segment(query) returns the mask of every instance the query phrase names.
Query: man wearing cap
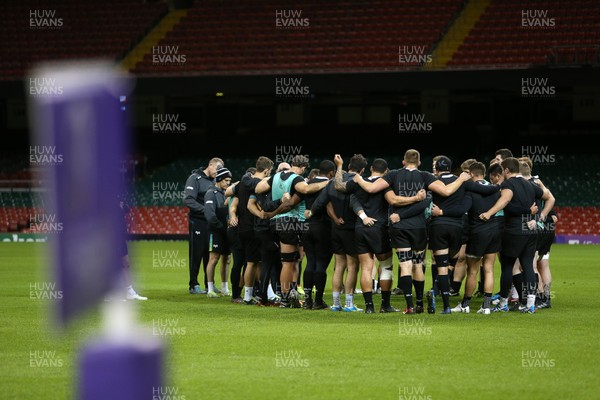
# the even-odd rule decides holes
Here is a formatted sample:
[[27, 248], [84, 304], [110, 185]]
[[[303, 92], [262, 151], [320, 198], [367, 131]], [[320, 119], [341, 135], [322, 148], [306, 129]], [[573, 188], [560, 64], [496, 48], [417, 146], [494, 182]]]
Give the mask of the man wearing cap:
[[[215, 268], [221, 256], [223, 257], [221, 266], [222, 270], [222, 276], [226, 277], [227, 257], [230, 253], [227, 235], [227, 219], [228, 209], [225, 192], [231, 183], [232, 176], [230, 172], [227, 168], [222, 167], [217, 170], [215, 178], [215, 184], [209, 188], [204, 197], [204, 213], [208, 225], [209, 239], [209, 259], [207, 267], [207, 296], [211, 298], [219, 297], [215, 290], [214, 283], [214, 274]], [[222, 294], [228, 293], [227, 280], [222, 281]]]
[[207, 286], [206, 270], [209, 256], [208, 251], [209, 238], [207, 222], [204, 212], [204, 196], [211, 186], [217, 173], [217, 169], [223, 167], [224, 163], [221, 158], [216, 157], [211, 159], [207, 167], [193, 170], [191, 174], [186, 181], [184, 203], [189, 209], [188, 217], [189, 227], [189, 294], [204, 294], [207, 292], [202, 290], [199, 284], [198, 279], [200, 264], [202, 261], [205, 274], [205, 286]]

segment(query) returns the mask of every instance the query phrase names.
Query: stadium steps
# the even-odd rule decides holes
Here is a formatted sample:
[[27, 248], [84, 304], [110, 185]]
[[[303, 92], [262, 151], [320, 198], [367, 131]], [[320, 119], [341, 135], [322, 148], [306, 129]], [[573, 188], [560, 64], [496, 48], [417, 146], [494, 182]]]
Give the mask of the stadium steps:
[[123, 60], [121, 64], [121, 67], [129, 71], [133, 70], [137, 64], [143, 60], [146, 55], [151, 54], [152, 48], [158, 44], [186, 15], [187, 17], [188, 10], [170, 10], [158, 23], [132, 50]]
[[491, 0], [469, 0], [466, 5], [432, 53], [432, 62], [424, 65], [424, 69], [444, 69], [448, 63], [464, 41], [470, 32], [474, 27], [489, 5]]

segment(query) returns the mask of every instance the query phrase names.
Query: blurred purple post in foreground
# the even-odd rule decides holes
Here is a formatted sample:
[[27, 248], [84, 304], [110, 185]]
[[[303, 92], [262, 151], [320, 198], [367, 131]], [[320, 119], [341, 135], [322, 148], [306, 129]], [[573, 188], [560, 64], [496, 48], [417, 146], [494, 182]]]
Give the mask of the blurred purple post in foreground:
[[106, 295], [124, 298], [123, 269], [120, 252], [126, 239], [123, 229], [122, 213], [118, 205], [120, 197], [126, 193], [120, 170], [126, 149], [128, 135], [125, 114], [121, 109], [120, 98], [128, 89], [127, 81], [116, 73], [111, 63], [101, 62], [49, 64], [34, 70], [29, 82], [32, 101], [31, 114], [35, 131], [33, 142], [37, 151], [54, 155], [53, 162], [40, 166], [43, 178], [46, 182], [44, 201], [45, 214], [53, 215], [63, 226], [62, 231], [49, 239], [51, 255], [47, 261], [52, 267], [58, 288], [62, 293], [62, 299], [56, 302], [56, 322], [63, 328], [77, 316], [100, 303], [104, 305], [104, 334], [85, 344], [79, 356], [78, 397], [83, 400], [137, 400], [152, 398], [153, 391], [162, 386], [163, 345], [161, 340], [137, 326], [131, 303], [117, 300], [104, 303]]

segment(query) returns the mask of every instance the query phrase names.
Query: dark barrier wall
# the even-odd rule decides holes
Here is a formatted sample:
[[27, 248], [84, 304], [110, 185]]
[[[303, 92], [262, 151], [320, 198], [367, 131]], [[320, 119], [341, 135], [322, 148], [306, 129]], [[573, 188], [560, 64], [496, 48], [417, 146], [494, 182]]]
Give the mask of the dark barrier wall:
[[[429, 72], [308, 74], [142, 78], [137, 79], [134, 93], [126, 100], [138, 151], [158, 164], [180, 157], [209, 157], [216, 153], [252, 157], [260, 154], [271, 155], [284, 146], [303, 146], [300, 151], [310, 154], [328, 154], [333, 152], [402, 153], [411, 146], [429, 154], [452, 152], [458, 157], [489, 153], [500, 147], [509, 147], [518, 152], [531, 146], [545, 147], [547, 152], [581, 154], [595, 151], [589, 144], [591, 137], [600, 135], [600, 68], [580, 68]], [[28, 154], [27, 115], [21, 115], [21, 126], [12, 122], [21, 113], [26, 113], [25, 81], [0, 83], [2, 154]]]

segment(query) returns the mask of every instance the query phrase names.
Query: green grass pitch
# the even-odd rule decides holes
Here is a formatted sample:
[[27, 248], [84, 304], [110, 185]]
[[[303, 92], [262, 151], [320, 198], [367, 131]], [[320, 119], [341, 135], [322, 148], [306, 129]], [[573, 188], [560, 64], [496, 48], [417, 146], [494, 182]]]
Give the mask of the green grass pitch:
[[[482, 299], [473, 299], [471, 314], [435, 315], [362, 314], [268, 308], [231, 304], [228, 298], [213, 299], [187, 293], [187, 242], [132, 242], [130, 248], [136, 290], [150, 299], [136, 304], [139, 322], [164, 338], [167, 350], [165, 386], [174, 400], [206, 399], [479, 399], [486, 398], [575, 399], [598, 398], [598, 375], [600, 313], [594, 295], [598, 293], [600, 246], [554, 245], [551, 253], [553, 308], [530, 315], [517, 313], [476, 315]], [[2, 348], [0, 367], [2, 399], [67, 399], [75, 397], [77, 350], [101, 328], [100, 312], [93, 310], [77, 321], [65, 333], [57, 333], [50, 327], [48, 302], [35, 299], [39, 282], [50, 281], [42, 268], [47, 262], [43, 244], [23, 243], [0, 244], [2, 311], [0, 329]], [[393, 305], [404, 308], [403, 296], [392, 296]], [[331, 304], [330, 279], [325, 299]], [[363, 306], [362, 295], [356, 295], [356, 303]], [[374, 296], [378, 310], [380, 296]]]

